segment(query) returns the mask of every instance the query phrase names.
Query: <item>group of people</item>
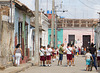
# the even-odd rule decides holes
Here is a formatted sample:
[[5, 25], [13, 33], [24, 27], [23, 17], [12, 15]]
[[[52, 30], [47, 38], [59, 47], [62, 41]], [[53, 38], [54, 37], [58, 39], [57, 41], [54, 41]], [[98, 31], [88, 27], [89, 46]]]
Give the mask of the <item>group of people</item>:
[[[51, 48], [49, 44], [47, 47], [47, 49], [45, 46], [41, 46], [41, 47], [39, 51], [40, 61], [40, 66], [51, 66], [51, 60], [53, 62], [57, 57], [58, 55], [58, 51], [59, 53], [58, 48], [53, 49], [55, 48], [53, 47]], [[45, 63], [46, 61], [46, 65]]]
[[[63, 54], [66, 54], [67, 60], [67, 67], [72, 66], [70, 67], [75, 66], [74, 57], [75, 53], [75, 49], [74, 45], [68, 44], [67, 47], [64, 48], [64, 44], [61, 44], [61, 45], [59, 49], [59, 55], [58, 66], [60, 62], [60, 66], [61, 64], [62, 66]], [[70, 64], [71, 62], [71, 66]]]
[[[46, 50], [46, 47], [41, 46], [39, 53], [40, 57], [40, 63], [41, 65], [39, 66], [51, 66], [51, 62], [53, 59], [53, 62], [55, 58], [56, 59], [59, 53], [58, 63], [58, 67], [60, 65], [62, 65], [63, 55], [64, 54], [66, 54], [67, 58], [67, 64], [68, 68], [70, 66], [72, 66], [70, 67], [75, 66], [74, 61], [75, 50], [74, 45], [72, 45], [68, 44], [66, 48], [64, 48], [64, 44], [61, 44], [61, 45], [58, 50], [58, 48], [54, 49], [52, 46], [52, 48], [48, 45]], [[72, 63], [71, 64], [71, 65], [68, 64]], [[45, 63], [46, 60], [46, 65]], [[51, 61], [51, 59], [52, 59], [52, 60]]]
[[86, 53], [86, 48], [83, 48], [83, 45], [80, 49], [80, 47], [77, 47], [75, 46], [76, 55], [78, 56], [79, 55], [85, 55]]
[[[97, 71], [98, 71], [97, 67], [99, 67], [100, 67], [100, 47], [98, 51], [96, 48], [96, 46], [95, 48], [93, 42], [90, 47], [87, 49], [87, 53], [85, 54], [86, 66], [86, 71], [92, 71], [92, 67], [94, 66], [96, 70]], [[91, 66], [91, 70], [90, 68]], [[96, 59], [97, 59], [97, 60], [96, 61]], [[98, 65], [99, 66], [97, 66], [97, 65]]]
[[[61, 43], [61, 47], [60, 45], [59, 50], [58, 48], [54, 49], [55, 48], [50, 48], [49, 44], [47, 48], [47, 50], [45, 47], [41, 47], [40, 50], [40, 57], [41, 65], [42, 67], [42, 63], [43, 61], [43, 66], [51, 66], [51, 56], [53, 60], [55, 58], [57, 58], [54, 56], [58, 56], [58, 52], [59, 53], [58, 66], [61, 65], [62, 65], [63, 58], [63, 54], [66, 54], [67, 62], [67, 67], [71, 66], [69, 67], [75, 66], [74, 57], [77, 52], [79, 53], [74, 46], [75, 45], [68, 44], [65, 48], [63, 43], [62, 45]], [[91, 68], [94, 66], [97, 72], [97, 64], [98, 63], [99, 68], [100, 66], [100, 47], [99, 50], [95, 50], [97, 49], [95, 48], [93, 42], [89, 48], [84, 50], [84, 48], [82, 48], [81, 53], [83, 53], [83, 56], [85, 53], [86, 67], [86, 71], [89, 71], [89, 68], [92, 60], [92, 67]], [[96, 58], [97, 60], [97, 61], [96, 63]], [[46, 60], [46, 65], [45, 63]], [[96, 57], [97, 55], [97, 58]]]
[[[60, 44], [62, 45], [58, 48], [53, 49], [55, 48], [53, 47], [51, 48], [49, 44], [47, 47], [47, 49], [45, 46], [41, 46], [40, 51], [39, 49], [40, 62], [40, 66], [51, 66], [51, 62], [55, 61], [55, 59], [58, 59], [58, 66], [61, 65], [62, 65], [63, 58], [63, 54], [66, 54], [67, 62], [67, 67], [72, 66], [70, 67], [75, 66], [74, 57], [74, 56], [76, 53], [77, 52], [75, 47], [74, 46], [74, 45], [69, 44], [65, 47], [64, 48], [64, 44]], [[97, 64], [99, 68], [100, 66], [100, 47], [99, 50], [96, 50], [96, 46], [95, 48], [93, 42], [90, 47], [87, 49], [86, 50], [85, 58], [86, 62], [86, 71], [89, 71], [89, 67], [91, 66], [91, 62], [92, 62], [92, 66], [94, 66], [97, 72]], [[22, 51], [21, 47], [20, 49], [20, 44], [17, 44], [17, 45], [14, 52], [15, 58], [15, 63], [19, 66], [20, 63], [20, 59], [23, 54]], [[97, 62], [96, 60], [97, 58]]]

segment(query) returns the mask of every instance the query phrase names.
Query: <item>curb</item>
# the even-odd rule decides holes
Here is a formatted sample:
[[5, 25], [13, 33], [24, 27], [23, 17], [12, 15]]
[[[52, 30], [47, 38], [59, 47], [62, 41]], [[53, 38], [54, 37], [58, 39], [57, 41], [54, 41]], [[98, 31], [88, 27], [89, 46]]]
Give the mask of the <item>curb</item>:
[[21, 68], [19, 68], [13, 71], [9, 72], [10, 73], [18, 73], [22, 71], [24, 71], [29, 68], [32, 67], [32, 64], [30, 64]]

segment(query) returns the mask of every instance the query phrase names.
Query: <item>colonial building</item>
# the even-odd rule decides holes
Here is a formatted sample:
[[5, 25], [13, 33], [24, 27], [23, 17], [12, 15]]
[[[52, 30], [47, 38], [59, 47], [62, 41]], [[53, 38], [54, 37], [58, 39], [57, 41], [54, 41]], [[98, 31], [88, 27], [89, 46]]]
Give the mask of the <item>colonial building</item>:
[[3, 1], [5, 0], [0, 0], [0, 67], [5, 67], [9, 65], [10, 64], [12, 64], [12, 58], [14, 46], [14, 21], [11, 19], [13, 19], [13, 15], [12, 17], [10, 11], [11, 13], [11, 8], [15, 6], [12, 4], [11, 3], [9, 0]]
[[[57, 23], [57, 30], [58, 28], [57, 35], [58, 48], [63, 42], [65, 45], [65, 47], [68, 43], [73, 44], [77, 47], [81, 47], [82, 46], [88, 48], [93, 41], [93, 44], [95, 40], [93, 39], [95, 39], [95, 35], [93, 25], [94, 24], [98, 22], [98, 19], [75, 19], [61, 18], [56, 19], [58, 20]], [[50, 40], [51, 36], [51, 24], [49, 27], [48, 33], [49, 31], [48, 39], [49, 39], [48, 43], [50, 44], [51, 38]], [[48, 18], [50, 18], [53, 16], [50, 14], [48, 14]], [[54, 32], [54, 37], [55, 35], [55, 30]], [[51, 23], [51, 20], [50, 21]], [[55, 39], [54, 40], [55, 42]]]
[[[47, 46], [48, 44], [48, 25], [50, 25], [48, 21], [48, 18], [46, 14], [45, 15], [42, 11], [40, 12], [39, 13], [39, 47], [42, 46]], [[30, 41], [31, 43], [30, 42], [31, 45], [29, 46], [33, 46], [33, 48], [30, 56], [32, 60], [33, 59], [34, 60], [35, 55], [34, 57], [35, 47], [34, 39], [35, 37], [35, 27], [34, 29], [35, 25], [35, 17], [32, 17], [31, 20], [31, 32], [32, 32], [30, 36], [32, 38], [30, 39], [34, 41]], [[34, 12], [33, 11], [33, 13], [34, 13]]]
[[99, 41], [100, 35], [100, 22], [94, 25], [95, 32], [95, 36], [96, 38], [95, 39], [95, 43], [98, 50], [100, 47], [100, 39]]
[[14, 26], [15, 30], [14, 28], [15, 31], [14, 32], [15, 36], [14, 34], [15, 40], [15, 47], [18, 43], [21, 44], [21, 48], [22, 48], [24, 57], [23, 61], [20, 62], [25, 63], [29, 60], [30, 50], [31, 50], [30, 45], [30, 41], [31, 41], [29, 37], [30, 37], [30, 29], [31, 31], [30, 26], [31, 26], [30, 23], [30, 19], [33, 15], [34, 16], [33, 12], [25, 5], [20, 2], [16, 0], [15, 1], [15, 11], [14, 15], [15, 17]]
[[9, 0], [0, 0], [0, 48], [1, 46], [0, 53], [0, 66], [4, 66], [5, 68], [10, 62], [12, 65], [13, 56], [14, 58], [13, 54], [15, 47], [17, 44], [21, 44], [21, 47], [23, 52], [24, 58], [21, 62], [22, 63], [26, 63], [29, 59], [29, 54], [30, 48], [29, 44], [30, 40], [29, 42], [30, 39], [28, 38], [30, 34], [30, 17], [35, 15], [33, 13], [26, 5], [25, 5], [20, 2], [17, 0], [12, 1], [12, 2]]

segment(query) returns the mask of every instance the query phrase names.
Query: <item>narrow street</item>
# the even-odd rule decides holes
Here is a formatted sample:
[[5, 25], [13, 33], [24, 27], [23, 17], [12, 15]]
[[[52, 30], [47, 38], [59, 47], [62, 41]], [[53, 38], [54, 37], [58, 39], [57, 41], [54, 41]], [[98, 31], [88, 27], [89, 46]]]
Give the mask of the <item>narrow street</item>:
[[[96, 64], [100, 67], [100, 0], [0, 0], [0, 73], [98, 73]], [[58, 60], [53, 61], [51, 67], [48, 66], [50, 66], [51, 54], [54, 59], [59, 53], [59, 61], [61, 61], [62, 63], [62, 55], [64, 54], [63, 60], [63, 65], [58, 66]], [[67, 64], [67, 59], [70, 60], [74, 57], [74, 53], [75, 54], [80, 56], [75, 56], [75, 66], [68, 67]], [[87, 70], [90, 64], [90, 60], [93, 56], [94, 66], [96, 67], [96, 71], [94, 67], [93, 68], [91, 72], [89, 71], [85, 71], [85, 69]], [[43, 67], [42, 66], [38, 66], [39, 64], [39, 60], [43, 61]], [[48, 67], [44, 67], [45, 62], [44, 61], [47, 60], [47, 63]], [[86, 59], [83, 55], [82, 57], [83, 53], [85, 55], [86, 53]], [[63, 53], [67, 53], [67, 58], [66, 60], [66, 55]], [[86, 68], [87, 65], [87, 69]]]
[[[50, 67], [42, 67], [34, 66], [20, 73], [90, 73], [90, 72], [85, 71], [85, 61], [83, 56], [79, 56], [77, 57], [79, 58], [75, 57], [75, 66], [73, 67], [66, 67], [66, 56], [64, 56], [63, 65], [64, 66], [57, 66], [57, 61], [53, 62], [52, 66]], [[93, 71], [91, 73], [97, 73], [94, 67], [93, 66]]]

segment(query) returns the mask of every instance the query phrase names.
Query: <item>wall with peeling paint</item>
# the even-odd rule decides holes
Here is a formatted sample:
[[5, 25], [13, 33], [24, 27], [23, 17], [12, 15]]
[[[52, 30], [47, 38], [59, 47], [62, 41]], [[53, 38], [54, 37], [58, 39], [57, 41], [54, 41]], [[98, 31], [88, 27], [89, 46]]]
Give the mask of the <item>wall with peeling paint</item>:
[[[14, 31], [15, 35], [14, 33], [15, 37], [15, 39], [16, 41], [14, 42], [18, 44], [19, 42], [18, 34], [19, 36], [18, 28], [19, 30], [18, 23], [21, 22], [22, 22], [22, 35], [21, 33], [22, 37], [22, 44], [20, 45], [22, 45], [21, 49], [22, 47], [24, 57], [27, 56], [28, 58], [29, 54], [30, 47], [29, 43], [30, 45], [30, 39], [29, 38], [31, 33], [30, 32], [30, 16], [28, 16], [25, 12], [20, 10], [17, 8], [15, 10], [15, 25], [14, 23], [15, 27], [15, 33]], [[25, 29], [26, 25], [28, 27], [28, 32], [27, 36], [26, 33], [27, 31], [25, 30], [26, 28]], [[26, 37], [29, 37], [27, 38], [28, 42], [26, 41]], [[26, 42], [28, 45], [29, 46], [26, 46]]]
[[4, 19], [5, 17], [9, 17], [9, 13], [10, 9], [9, 6], [1, 6], [0, 11], [0, 15], [1, 13], [0, 18], [0, 66], [6, 66], [10, 64], [8, 63], [12, 63], [12, 59], [14, 44], [14, 25], [10, 23], [9, 24], [9, 19], [5, 20]]
[[13, 50], [14, 46], [14, 37], [13, 39], [14, 34], [14, 30], [12, 25], [7, 22], [2, 22], [2, 38], [0, 46], [1, 44], [1, 55], [0, 60], [1, 58], [0, 62], [1, 60], [1, 65], [2, 65], [6, 66], [8, 62], [12, 61]]

